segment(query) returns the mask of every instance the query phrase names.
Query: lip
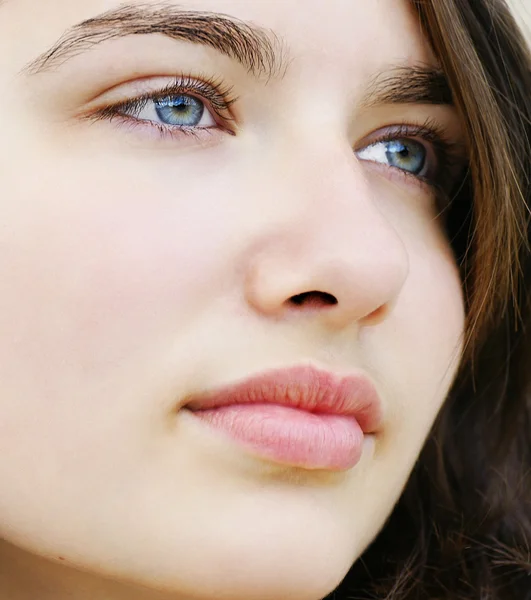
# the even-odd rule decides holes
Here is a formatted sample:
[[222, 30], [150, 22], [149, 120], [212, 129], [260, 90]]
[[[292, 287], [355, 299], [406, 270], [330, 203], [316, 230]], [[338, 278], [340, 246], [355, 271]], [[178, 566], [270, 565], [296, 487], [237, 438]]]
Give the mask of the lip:
[[303, 468], [341, 470], [351, 468], [360, 460], [365, 435], [376, 433], [383, 423], [382, 405], [374, 384], [363, 374], [339, 375], [310, 366], [299, 366], [291, 368], [267, 371], [233, 384], [188, 397], [184, 408], [211, 427], [223, 433], [258, 456], [284, 464]]

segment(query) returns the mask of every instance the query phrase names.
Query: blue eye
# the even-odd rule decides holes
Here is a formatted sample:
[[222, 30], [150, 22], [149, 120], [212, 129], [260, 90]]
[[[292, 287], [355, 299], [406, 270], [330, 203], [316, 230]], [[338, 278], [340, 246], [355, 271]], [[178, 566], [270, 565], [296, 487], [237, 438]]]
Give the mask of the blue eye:
[[166, 95], [154, 98], [148, 98], [133, 102], [121, 108], [120, 113], [128, 115], [139, 121], [154, 123], [169, 130], [204, 129], [216, 127], [217, 123], [211, 112], [206, 107], [205, 103], [191, 94], [175, 94], [173, 95]]
[[420, 175], [425, 169], [427, 161], [427, 151], [424, 145], [414, 140], [408, 139], [395, 139], [391, 140], [377, 142], [364, 148], [357, 153], [360, 159], [386, 164], [392, 167], [397, 168], [415, 175]]
[[417, 175], [423, 171], [426, 161], [427, 155], [426, 150], [423, 145], [418, 142], [411, 140], [394, 140], [385, 143], [386, 147], [386, 156], [390, 165], [410, 172]]
[[205, 104], [198, 99], [189, 95], [177, 95], [173, 96], [154, 100], [155, 110], [157, 115], [162, 122], [167, 125], [185, 127], [195, 127], [199, 125], [205, 112]]

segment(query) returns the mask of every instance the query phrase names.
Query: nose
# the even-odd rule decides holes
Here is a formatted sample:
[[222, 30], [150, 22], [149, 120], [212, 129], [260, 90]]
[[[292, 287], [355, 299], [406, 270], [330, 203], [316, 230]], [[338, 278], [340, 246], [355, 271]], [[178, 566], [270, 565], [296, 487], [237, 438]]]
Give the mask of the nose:
[[[291, 168], [272, 176], [279, 186], [275, 188], [275, 198], [264, 211], [263, 227], [248, 254], [246, 274], [246, 294], [248, 303], [263, 315], [278, 317], [304, 316], [325, 322], [336, 327], [344, 327], [354, 322], [367, 324], [378, 322], [386, 317], [405, 283], [408, 273], [408, 254], [401, 238], [386, 216], [379, 209], [369, 182], [363, 172], [363, 168], [353, 156], [350, 148], [342, 152], [320, 149], [318, 165], [310, 159], [297, 163], [291, 161]], [[279, 208], [281, 216], [270, 209], [271, 204]]]

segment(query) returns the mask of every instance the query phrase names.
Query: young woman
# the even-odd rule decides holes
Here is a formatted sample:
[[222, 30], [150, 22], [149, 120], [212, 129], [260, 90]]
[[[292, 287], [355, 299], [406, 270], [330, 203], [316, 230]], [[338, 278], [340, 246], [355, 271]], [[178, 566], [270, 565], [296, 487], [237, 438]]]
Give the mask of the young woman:
[[531, 159], [530, 60], [517, 29], [502, 0], [383, 0], [364, 2], [333, 0], [171, 0], [122, 3], [118, 0], [4, 0], [0, 5], [0, 442], [0, 597], [12, 600], [210, 600], [318, 600], [333, 592], [335, 598], [520, 600], [529, 596], [529, 413], [525, 404], [527, 238]]

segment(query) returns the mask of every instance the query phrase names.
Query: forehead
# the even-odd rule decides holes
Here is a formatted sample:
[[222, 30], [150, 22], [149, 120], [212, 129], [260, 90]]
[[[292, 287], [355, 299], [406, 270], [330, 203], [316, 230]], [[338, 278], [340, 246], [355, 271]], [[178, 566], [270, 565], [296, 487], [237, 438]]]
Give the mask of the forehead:
[[[178, 1], [130, 0], [127, 4], [144, 8], [177, 7], [182, 10], [206, 11], [224, 14], [268, 30], [281, 41], [281, 45], [292, 67], [332, 75], [338, 70], [344, 76], [360, 77], [360, 69], [368, 74], [386, 65], [393, 64], [423, 63], [432, 64], [436, 62], [422, 34], [409, 0], [292, 0], [182, 0]], [[18, 61], [20, 68], [51, 47], [69, 29], [81, 22], [118, 8], [125, 3], [118, 0], [6, 0], [0, 2], [0, 63]]]

